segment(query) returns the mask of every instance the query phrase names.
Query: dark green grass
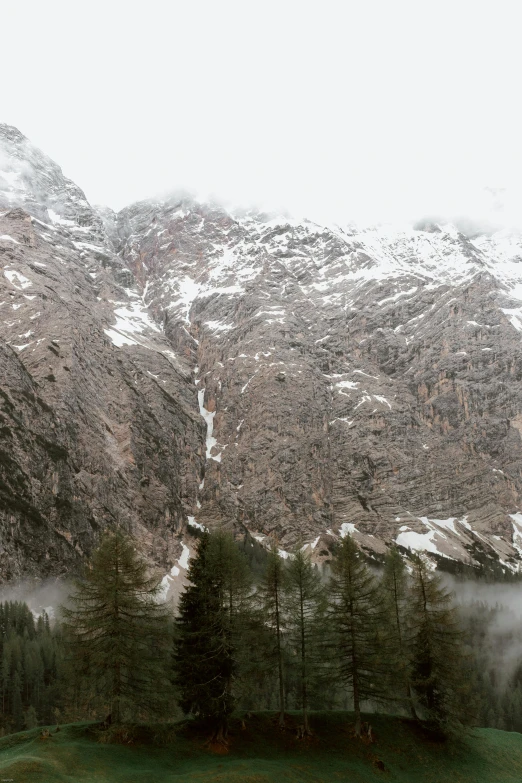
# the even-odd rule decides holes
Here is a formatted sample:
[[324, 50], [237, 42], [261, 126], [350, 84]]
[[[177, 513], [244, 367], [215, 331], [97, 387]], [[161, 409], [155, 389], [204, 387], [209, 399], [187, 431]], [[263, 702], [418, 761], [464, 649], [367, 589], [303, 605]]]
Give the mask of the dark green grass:
[[[77, 724], [64, 727], [48, 739], [40, 738], [40, 730], [31, 730], [0, 739], [0, 782], [10, 780], [16, 783], [201, 783], [369, 783], [380, 779], [405, 783], [522, 783], [522, 735], [488, 729], [477, 729], [455, 746], [431, 741], [408, 721], [393, 717], [369, 716], [376, 740], [370, 745], [353, 738], [350, 731], [351, 715], [346, 713], [317, 713], [312, 716], [313, 737], [308, 740], [298, 740], [293, 729], [279, 730], [273, 713], [257, 713], [246, 721], [244, 729], [239, 721], [233, 722], [228, 752], [224, 753], [206, 743], [206, 734], [191, 724], [178, 724], [172, 727], [165, 745], [150, 745], [151, 730], [142, 730], [132, 746], [99, 743], [91, 724]], [[384, 771], [380, 769], [378, 762], [384, 763]]]

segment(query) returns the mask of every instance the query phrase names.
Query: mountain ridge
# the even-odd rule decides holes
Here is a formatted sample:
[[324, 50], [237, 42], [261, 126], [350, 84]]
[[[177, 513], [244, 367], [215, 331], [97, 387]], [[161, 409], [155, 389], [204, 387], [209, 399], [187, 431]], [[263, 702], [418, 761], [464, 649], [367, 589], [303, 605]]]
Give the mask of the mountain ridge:
[[[522, 550], [522, 350], [522, 237], [506, 231], [469, 238], [452, 225], [417, 228], [332, 226], [244, 209], [229, 209], [184, 195], [138, 202], [116, 213], [107, 208], [91, 208], [82, 192], [24, 138], [0, 125], [0, 261], [3, 267], [0, 300], [9, 317], [1, 319], [6, 365], [27, 373], [34, 393], [61, 421], [44, 431], [67, 429], [58, 445], [74, 455], [57, 471], [51, 463], [36, 480], [20, 440], [16, 464], [26, 476], [19, 489], [6, 482], [10, 494], [34, 505], [59, 548], [47, 558], [43, 543], [28, 557], [24, 540], [27, 521], [22, 511], [0, 510], [0, 530], [5, 541], [0, 570], [6, 580], [29, 572], [40, 575], [73, 568], [91, 549], [100, 528], [117, 520], [136, 532], [154, 563], [183, 577], [186, 547], [192, 552], [191, 526], [224, 524], [262, 540], [276, 535], [284, 554], [299, 543], [310, 547], [317, 562], [327, 561], [339, 535], [351, 534], [367, 552], [379, 557], [391, 543], [429, 552], [440, 562], [518, 574]], [[12, 397], [21, 380], [3, 386], [15, 413], [21, 403]], [[57, 495], [66, 505], [56, 510]], [[15, 437], [15, 422], [6, 423]]]

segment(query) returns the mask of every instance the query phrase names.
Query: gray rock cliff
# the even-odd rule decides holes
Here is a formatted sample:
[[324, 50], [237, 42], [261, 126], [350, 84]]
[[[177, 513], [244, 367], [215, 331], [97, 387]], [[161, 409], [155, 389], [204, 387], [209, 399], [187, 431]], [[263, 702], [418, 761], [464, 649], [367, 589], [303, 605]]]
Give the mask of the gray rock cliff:
[[119, 213], [89, 206], [83, 193], [16, 130], [0, 124], [0, 434], [0, 577], [62, 573], [74, 567], [89, 552], [101, 528], [117, 519], [135, 532], [151, 559], [175, 578], [186, 568], [194, 527], [224, 524], [260, 539], [276, 534], [284, 553], [300, 543], [312, 547], [315, 560], [327, 560], [337, 537], [351, 533], [368, 552], [380, 555], [390, 543], [431, 552], [436, 561], [518, 573], [522, 547], [522, 237], [506, 232], [469, 238], [452, 226], [423, 225], [416, 228], [336, 226], [202, 203], [185, 194], [130, 205]]
[[[114, 253], [100, 218], [88, 205], [82, 192], [63, 178], [60, 170], [13, 130], [0, 125], [4, 168], [8, 151], [30, 150], [21, 165], [21, 187], [0, 189], [0, 414], [2, 459], [0, 465], [0, 577], [5, 580], [30, 575], [57, 575], [74, 567], [91, 549], [101, 528], [117, 520], [139, 535], [144, 549], [159, 566], [171, 561], [181, 548], [179, 540], [203, 467], [202, 440], [205, 425], [198, 413], [196, 392], [189, 382], [190, 366], [173, 351], [162, 330], [147, 313], [130, 273]], [[19, 159], [14, 152], [9, 161], [15, 171], [0, 172], [0, 183], [16, 184]], [[41, 182], [49, 183], [43, 194]]]

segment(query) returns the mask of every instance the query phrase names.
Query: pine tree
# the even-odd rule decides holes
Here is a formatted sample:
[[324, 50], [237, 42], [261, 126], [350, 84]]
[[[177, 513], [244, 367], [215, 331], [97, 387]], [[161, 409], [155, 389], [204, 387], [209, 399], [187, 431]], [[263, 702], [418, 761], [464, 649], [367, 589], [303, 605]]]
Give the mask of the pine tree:
[[432, 571], [425, 557], [417, 555], [413, 564], [412, 589], [408, 617], [411, 651], [411, 685], [416, 705], [416, 711], [424, 725], [441, 736], [448, 736], [460, 732], [463, 725], [472, 721], [472, 712], [467, 693], [466, 682], [470, 679], [465, 676], [462, 633], [459, 628], [456, 610], [451, 606], [452, 595], [443, 587], [441, 577]]
[[223, 691], [218, 680], [227, 675], [222, 671], [220, 676], [218, 653], [211, 648], [217, 645], [214, 636], [214, 618], [219, 611], [219, 601], [212, 588], [212, 581], [207, 559], [210, 540], [210, 534], [205, 532], [201, 535], [196, 555], [191, 558], [187, 576], [189, 584], [181, 596], [175, 623], [175, 640], [174, 669], [175, 681], [178, 687], [180, 705], [184, 713], [205, 716], [214, 714], [214, 696]]
[[264, 656], [265, 664], [276, 667], [278, 680], [279, 726], [285, 726], [285, 691], [283, 634], [285, 626], [284, 609], [284, 597], [286, 586], [286, 569], [284, 561], [279, 554], [276, 542], [272, 542], [267, 558], [265, 570], [260, 583], [257, 595], [259, 607], [264, 620], [272, 632], [268, 640], [269, 644]]
[[57, 628], [51, 628], [44, 612], [35, 623], [33, 615], [26, 603], [17, 602], [0, 603], [0, 674], [1, 688], [0, 709], [1, 713], [0, 720], [1, 728], [11, 730], [21, 727], [25, 715], [30, 707], [34, 708], [39, 718], [44, 722], [50, 710], [60, 702], [62, 697], [59, 680], [60, 674], [56, 664], [62, 654]]
[[364, 562], [360, 552], [351, 537], [347, 536], [342, 542], [333, 564], [333, 575], [330, 582], [330, 600], [329, 613], [333, 637], [333, 654], [339, 659], [339, 676], [353, 697], [355, 720], [355, 736], [361, 736], [361, 702], [378, 698], [384, 695], [383, 678], [383, 663], [378, 653], [378, 625], [381, 620], [378, 587], [373, 576]]
[[302, 548], [298, 548], [288, 565], [286, 575], [286, 589], [285, 602], [289, 647], [296, 652], [300, 700], [303, 717], [303, 729], [305, 736], [310, 734], [308, 714], [311, 685], [318, 671], [320, 660], [320, 640], [325, 607], [325, 594], [319, 573], [312, 563], [309, 555], [304, 553]]
[[389, 679], [389, 690], [391, 698], [405, 705], [412, 715], [416, 719], [410, 682], [410, 666], [407, 629], [407, 608], [409, 597], [409, 589], [406, 568], [404, 561], [397, 549], [393, 547], [386, 555], [381, 587], [383, 595], [383, 607], [387, 633], [384, 641], [386, 654], [386, 660]]
[[185, 713], [209, 720], [212, 725], [213, 739], [223, 743], [227, 735], [229, 717], [237, 701], [236, 687], [241, 674], [244, 651], [244, 633], [249, 614], [250, 578], [246, 562], [230, 535], [222, 532], [202, 534], [199, 544], [197, 554], [192, 560], [187, 576], [189, 585], [181, 597], [175, 624], [176, 642], [174, 661], [175, 681], [178, 688], [180, 705]]
[[[221, 633], [233, 662], [227, 684], [228, 699], [231, 705], [237, 705], [243, 693], [248, 687], [247, 679], [252, 673], [252, 647], [256, 642], [252, 635], [253, 627], [252, 598], [252, 577], [244, 551], [240, 550], [232, 535], [223, 531], [217, 531], [212, 534], [208, 554], [208, 565], [213, 575], [213, 588], [218, 596], [220, 608], [219, 620], [222, 624]], [[218, 738], [224, 739], [227, 731], [227, 725], [225, 720], [217, 733]]]
[[110, 723], [119, 724], [125, 719], [135, 719], [143, 709], [148, 715], [159, 712], [168, 696], [167, 656], [169, 651], [168, 616], [166, 608], [158, 602], [159, 579], [148, 575], [146, 563], [137, 553], [133, 540], [121, 530], [105, 533], [92, 557], [83, 579], [75, 584], [75, 591], [70, 598], [71, 607], [62, 609], [65, 620], [64, 629], [85, 679], [94, 683], [110, 707]]

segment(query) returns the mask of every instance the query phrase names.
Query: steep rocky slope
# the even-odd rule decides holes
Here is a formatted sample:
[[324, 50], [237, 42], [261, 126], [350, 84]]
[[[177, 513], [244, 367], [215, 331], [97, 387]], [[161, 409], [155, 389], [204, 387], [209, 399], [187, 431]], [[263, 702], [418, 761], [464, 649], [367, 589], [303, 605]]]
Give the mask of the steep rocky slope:
[[3, 268], [0, 302], [3, 420], [0, 504], [3, 577], [24, 573], [56, 573], [88, 551], [100, 527], [117, 518], [138, 532], [149, 555], [176, 577], [186, 566], [191, 526], [224, 523], [259, 537], [276, 534], [284, 552], [300, 541], [311, 546], [317, 560], [327, 559], [335, 538], [350, 532], [367, 549], [380, 553], [391, 541], [465, 563], [484, 563], [515, 571], [522, 551], [522, 348], [522, 238], [513, 234], [467, 237], [451, 226], [357, 228], [332, 226], [201, 203], [185, 195], [131, 205], [118, 214], [90, 207], [81, 191], [15, 130], [0, 125], [0, 263]]
[[[0, 395], [0, 542], [1, 548], [0, 575], [4, 580], [30, 574], [60, 574], [89, 552], [100, 528], [117, 519], [137, 531], [147, 552], [160, 564], [171, 561], [181, 548], [178, 539], [203, 468], [201, 445], [204, 427], [198, 412], [196, 393], [188, 382], [190, 368], [171, 348], [162, 331], [148, 315], [137, 292], [125, 288], [131, 277], [111, 248], [100, 218], [88, 205], [82, 193], [62, 176], [61, 171], [12, 129], [0, 126], [4, 150], [0, 174]], [[119, 347], [131, 344], [133, 351]]]
[[119, 252], [145, 292], [147, 305], [177, 351], [191, 359], [202, 412], [213, 426], [208, 445], [205, 483], [199, 492], [197, 518], [202, 525], [226, 518], [260, 536], [276, 534], [287, 549], [299, 539], [315, 544], [316, 557], [327, 556], [330, 541], [339, 533], [352, 532], [363, 545], [379, 552], [390, 540], [468, 562], [499, 558], [515, 569], [518, 556], [521, 450], [522, 359], [519, 330], [522, 326], [520, 262], [522, 244], [517, 236], [467, 238], [451, 226], [401, 230], [389, 227], [361, 231], [257, 214], [241, 214], [184, 199], [166, 202], [135, 204], [118, 215]]

